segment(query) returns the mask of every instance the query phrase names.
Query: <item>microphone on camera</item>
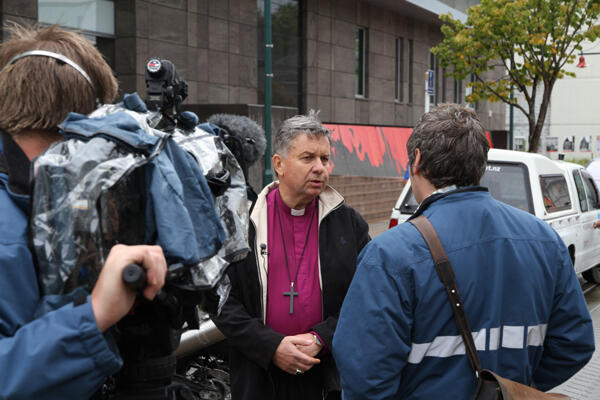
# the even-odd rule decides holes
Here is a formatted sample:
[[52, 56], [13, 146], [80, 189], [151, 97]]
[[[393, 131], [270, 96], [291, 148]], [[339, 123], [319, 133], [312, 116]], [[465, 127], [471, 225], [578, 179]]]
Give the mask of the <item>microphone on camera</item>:
[[266, 244], [262, 243], [260, 244], [261, 254], [262, 256], [267, 255], [268, 257], [269, 253], [267, 250], [267, 248]]
[[264, 154], [266, 147], [266, 143], [265, 134], [263, 128], [251, 119], [245, 116], [229, 114], [213, 114], [207, 120], [208, 122], [218, 126], [225, 131], [223, 139], [225, 143], [236, 158], [242, 169], [247, 180], [247, 169], [259, 159]]
[[247, 195], [248, 199], [252, 204], [249, 211], [251, 212], [257, 199], [257, 195], [253, 188], [248, 184], [248, 168], [258, 160], [264, 154], [266, 147], [265, 133], [262, 127], [248, 117], [230, 114], [213, 114], [206, 121], [219, 127], [223, 131], [219, 134], [225, 144], [237, 160], [242, 170], [246, 183]]

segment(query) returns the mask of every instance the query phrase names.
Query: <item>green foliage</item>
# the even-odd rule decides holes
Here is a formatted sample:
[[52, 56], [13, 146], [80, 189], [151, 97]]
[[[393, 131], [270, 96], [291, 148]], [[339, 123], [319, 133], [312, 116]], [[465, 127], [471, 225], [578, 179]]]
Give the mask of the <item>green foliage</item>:
[[[584, 40], [593, 41], [600, 35], [600, 26], [594, 24], [600, 12], [600, 0], [481, 0], [480, 4], [470, 7], [467, 11], [468, 18], [465, 24], [449, 15], [440, 16], [445, 23], [442, 27], [443, 41], [432, 50], [439, 58], [443, 66], [454, 66], [449, 74], [460, 80], [474, 73], [476, 80], [468, 84], [473, 92], [465, 98], [468, 103], [480, 100], [511, 102], [528, 117], [530, 124], [530, 145], [537, 146], [552, 89], [557, 79], [576, 75], [565, 70], [564, 66], [575, 61], [575, 52], [581, 49], [581, 44]], [[519, 104], [515, 98], [511, 98], [512, 87], [523, 93], [527, 104]], [[542, 91], [542, 106], [536, 117], [535, 100], [538, 88]], [[502, 67], [506, 73], [488, 73]], [[534, 139], [531, 133], [538, 133]]]
[[563, 161], [574, 163], [581, 165], [585, 167], [591, 160], [588, 158], [567, 158]]

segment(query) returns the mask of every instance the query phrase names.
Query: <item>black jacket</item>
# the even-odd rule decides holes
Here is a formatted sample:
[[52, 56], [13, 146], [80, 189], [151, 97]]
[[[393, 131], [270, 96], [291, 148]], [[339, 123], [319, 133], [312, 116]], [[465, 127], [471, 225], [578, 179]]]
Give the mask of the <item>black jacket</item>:
[[[232, 285], [232, 291], [219, 317], [214, 321], [219, 329], [227, 336], [230, 346], [231, 389], [234, 400], [249, 399], [274, 399], [272, 373], [275, 367], [271, 360], [275, 351], [284, 336], [265, 325], [265, 311], [266, 287], [267, 255], [261, 255], [261, 244], [266, 244], [267, 209], [266, 194], [277, 187], [275, 182], [261, 192], [252, 213], [249, 240], [252, 251], [245, 259], [230, 266], [228, 272]], [[321, 363], [315, 367], [320, 373], [324, 388], [328, 391], [340, 391], [339, 378], [331, 352], [333, 336], [344, 297], [353, 277], [359, 253], [369, 240], [367, 224], [357, 212], [345, 204], [342, 197], [333, 188], [328, 187], [319, 197], [319, 254], [322, 291], [323, 321], [311, 328], [323, 339], [328, 350], [321, 358]]]

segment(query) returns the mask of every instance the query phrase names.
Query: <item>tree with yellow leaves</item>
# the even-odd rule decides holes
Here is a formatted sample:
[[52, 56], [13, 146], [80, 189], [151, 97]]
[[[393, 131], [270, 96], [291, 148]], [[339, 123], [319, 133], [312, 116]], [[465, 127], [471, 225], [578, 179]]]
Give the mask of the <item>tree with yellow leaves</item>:
[[[442, 27], [443, 41], [432, 50], [439, 58], [443, 66], [455, 66], [450, 74], [460, 81], [471, 74], [477, 78], [468, 84], [472, 89], [471, 94], [466, 97], [466, 101], [473, 102], [484, 99], [512, 104], [526, 116], [529, 124], [529, 152], [537, 151], [553, 88], [557, 80], [575, 74], [564, 70], [565, 64], [575, 62], [575, 53], [581, 50], [582, 41], [595, 41], [600, 33], [600, 26], [595, 23], [600, 13], [600, 0], [484, 0], [467, 10], [467, 22], [463, 23], [449, 15], [440, 16], [445, 23]], [[487, 72], [502, 67], [502, 76], [491, 80]], [[511, 94], [513, 88], [523, 94], [524, 102], [520, 103]], [[539, 97], [538, 107], [535, 100]]]

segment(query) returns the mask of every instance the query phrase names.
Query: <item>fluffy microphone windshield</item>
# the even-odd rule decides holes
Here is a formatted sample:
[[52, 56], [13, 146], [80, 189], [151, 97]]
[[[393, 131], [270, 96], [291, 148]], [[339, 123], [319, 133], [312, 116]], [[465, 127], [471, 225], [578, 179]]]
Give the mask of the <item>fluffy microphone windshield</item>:
[[220, 127], [225, 129], [231, 135], [239, 138], [242, 144], [242, 148], [243, 156], [247, 166], [250, 166], [264, 154], [266, 147], [266, 143], [265, 134], [263, 128], [254, 121], [247, 117], [238, 115], [228, 114], [215, 114], [208, 117], [207, 121]]

